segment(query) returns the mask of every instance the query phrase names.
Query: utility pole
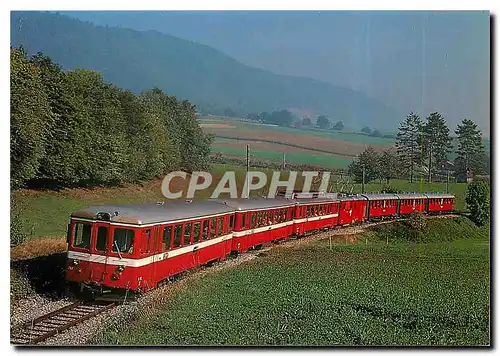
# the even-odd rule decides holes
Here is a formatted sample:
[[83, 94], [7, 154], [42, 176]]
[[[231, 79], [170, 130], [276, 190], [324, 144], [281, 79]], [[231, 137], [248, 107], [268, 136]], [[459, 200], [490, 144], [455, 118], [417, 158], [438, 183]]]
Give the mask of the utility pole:
[[283, 170], [285, 170], [286, 166], [286, 153], [284, 153], [283, 156]]
[[249, 160], [250, 154], [250, 147], [248, 143], [246, 146], [246, 175], [245, 177], [247, 189], [247, 198], [249, 198], [249, 188], [248, 175], [250, 164]]
[[362, 193], [366, 192], [364, 191], [365, 189], [364, 190], [365, 182], [365, 166], [366, 165], [362, 164]]

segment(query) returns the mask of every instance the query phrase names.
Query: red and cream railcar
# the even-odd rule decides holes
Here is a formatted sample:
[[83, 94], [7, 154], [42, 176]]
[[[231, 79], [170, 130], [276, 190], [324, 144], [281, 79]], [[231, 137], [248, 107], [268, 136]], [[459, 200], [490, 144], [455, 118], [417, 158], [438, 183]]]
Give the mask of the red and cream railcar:
[[397, 195], [393, 194], [363, 194], [362, 196], [367, 199], [367, 211], [366, 215], [368, 219], [371, 218], [392, 217], [397, 215], [398, 203], [399, 199]]
[[224, 259], [231, 250], [232, 227], [234, 223], [234, 210], [228, 206], [208, 201], [201, 201], [196, 203], [180, 202], [118, 206], [95, 206], [73, 213], [68, 228], [68, 264], [66, 272], [66, 279], [97, 290], [105, 287], [145, 291], [153, 288], [161, 281], [180, 272], [216, 259]]
[[341, 197], [340, 200], [338, 222], [339, 225], [346, 225], [354, 223], [360, 223], [364, 222], [367, 218], [366, 213], [367, 202], [366, 198], [359, 195], [355, 196]]
[[297, 199], [297, 203], [295, 217], [295, 223], [294, 232], [298, 235], [302, 235], [307, 232], [325, 228], [331, 228], [337, 225], [338, 221], [340, 201], [326, 198], [307, 198], [305, 199]]
[[399, 215], [405, 215], [410, 214], [416, 212], [425, 212], [425, 207], [427, 198], [424, 194], [418, 193], [400, 193], [402, 194], [397, 194], [399, 198]]
[[428, 213], [449, 212], [453, 211], [454, 200], [454, 196], [450, 194], [432, 193], [426, 193], [427, 200], [426, 203], [426, 210]]
[[236, 211], [235, 216], [235, 223], [232, 241], [232, 251], [242, 253], [255, 246], [263, 244], [275, 240], [290, 237], [294, 232], [294, 227], [295, 209], [296, 201], [284, 198], [276, 198], [272, 199], [264, 198], [257, 198], [253, 199], [218, 199], [214, 200], [222, 203]]

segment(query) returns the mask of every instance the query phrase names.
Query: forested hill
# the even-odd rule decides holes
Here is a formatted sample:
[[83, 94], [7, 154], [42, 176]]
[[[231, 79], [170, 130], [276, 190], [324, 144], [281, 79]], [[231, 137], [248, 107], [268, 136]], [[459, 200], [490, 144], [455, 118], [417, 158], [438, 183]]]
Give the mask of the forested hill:
[[373, 127], [394, 129], [401, 118], [390, 108], [359, 92], [308, 78], [279, 75], [244, 65], [221, 52], [210, 47], [153, 31], [141, 32], [123, 28], [101, 27], [65, 16], [50, 13], [30, 12], [11, 12], [11, 46], [24, 46], [29, 56], [39, 51], [49, 56], [65, 69], [90, 68], [102, 73], [105, 80], [136, 93], [153, 87], [157, 87], [182, 99], [187, 99], [196, 104], [200, 110], [229, 108], [240, 114], [254, 112], [293, 108], [309, 110], [319, 115], [328, 115], [334, 120], [342, 120], [350, 126], [368, 125]]

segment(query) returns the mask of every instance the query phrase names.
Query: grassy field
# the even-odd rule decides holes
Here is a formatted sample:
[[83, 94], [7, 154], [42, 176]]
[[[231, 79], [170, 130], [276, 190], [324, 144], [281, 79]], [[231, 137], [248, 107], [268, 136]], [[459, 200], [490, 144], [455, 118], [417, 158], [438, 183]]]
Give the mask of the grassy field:
[[[69, 217], [72, 212], [90, 205], [99, 205], [113, 203], [118, 204], [161, 201], [165, 199], [161, 193], [161, 179], [141, 185], [127, 185], [123, 187], [83, 189], [64, 189], [60, 191], [47, 191], [17, 190], [13, 195], [21, 202], [24, 208], [21, 215], [25, 231], [30, 238], [47, 237], [57, 237], [64, 236]], [[209, 190], [203, 192], [196, 197], [201, 199], [209, 197], [218, 182], [224, 173], [229, 170], [235, 170], [240, 194], [245, 174], [245, 169], [241, 167], [235, 167], [230, 165], [214, 164], [211, 170], [214, 177], [214, 182]], [[411, 184], [406, 181], [395, 180], [390, 182], [391, 186], [407, 191], [431, 191], [444, 192], [446, 188], [446, 183], [415, 183]], [[449, 190], [456, 195], [456, 207], [461, 210], [465, 209], [465, 200], [466, 184], [452, 183]], [[385, 184], [371, 183], [365, 186], [365, 192], [376, 192], [384, 189]], [[264, 172], [270, 178], [273, 171], [268, 169], [255, 169]], [[361, 192], [361, 185], [353, 185], [353, 193]], [[303, 178], [299, 177], [296, 184], [297, 189], [302, 187]], [[331, 183], [336, 182], [336, 177], [332, 176]], [[341, 188], [334, 184], [334, 189]], [[266, 194], [265, 190], [260, 194]], [[282, 178], [286, 177], [285, 173]]]
[[[347, 168], [352, 161], [352, 159], [347, 159], [324, 154], [310, 153], [286, 152], [286, 161], [291, 163], [300, 164], [306, 164], [328, 168]], [[283, 161], [283, 153], [278, 151], [270, 150], [258, 150], [252, 149], [251, 152], [252, 157], [265, 160], [278, 161]], [[212, 145], [212, 151], [239, 157], [246, 157], [246, 146], [238, 147]]]
[[[263, 345], [277, 346], [290, 345], [300, 346], [313, 345], [487, 345], [489, 341], [489, 252], [488, 229], [478, 229], [463, 217], [455, 221], [446, 219], [432, 220], [424, 234], [434, 234], [434, 242], [421, 244], [402, 240], [390, 229], [369, 232], [359, 237], [360, 242], [352, 244], [336, 243], [332, 245], [326, 240], [290, 246], [283, 245], [265, 252], [259, 257], [234, 268], [203, 275], [190, 281], [187, 287], [174, 292], [166, 305], [118, 330], [108, 329], [94, 341], [98, 344], [127, 345], [229, 345], [240, 346]], [[387, 233], [391, 239], [389, 244], [385, 243]]]

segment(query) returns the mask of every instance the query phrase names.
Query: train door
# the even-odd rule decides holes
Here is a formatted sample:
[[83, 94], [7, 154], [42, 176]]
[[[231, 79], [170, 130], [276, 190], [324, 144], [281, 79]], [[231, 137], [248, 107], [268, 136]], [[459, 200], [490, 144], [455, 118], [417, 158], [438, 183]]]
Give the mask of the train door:
[[[161, 249], [160, 236], [160, 226], [156, 226], [151, 228], [150, 233], [149, 252], [152, 256], [151, 257], [151, 264], [149, 264], [148, 273], [149, 271], [149, 278], [153, 286], [156, 286], [158, 282], [162, 279], [159, 272], [161, 271], [159, 263], [162, 259]], [[146, 239], [147, 237], [147, 231], [146, 233]]]
[[110, 241], [109, 234], [109, 223], [103, 223], [99, 222], [94, 224], [94, 228], [92, 246], [93, 257], [92, 254], [89, 261], [89, 265], [90, 273], [89, 279], [92, 281], [104, 282], [106, 276], [106, 272], [109, 256], [109, 245]]

